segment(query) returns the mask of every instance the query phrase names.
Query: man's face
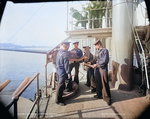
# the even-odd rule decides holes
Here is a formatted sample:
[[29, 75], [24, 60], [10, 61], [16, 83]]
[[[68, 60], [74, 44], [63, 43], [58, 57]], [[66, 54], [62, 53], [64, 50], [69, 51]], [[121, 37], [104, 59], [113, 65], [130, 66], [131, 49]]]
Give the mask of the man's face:
[[97, 44], [95, 45], [96, 49], [100, 49], [100, 44]]
[[78, 43], [74, 43], [74, 48], [78, 48]]
[[70, 45], [63, 44], [64, 51], [65, 50], [69, 51], [68, 50]]
[[86, 48], [83, 48], [84, 53], [86, 53]]
[[66, 51], [67, 50], [68, 52], [70, 45], [67, 45]]

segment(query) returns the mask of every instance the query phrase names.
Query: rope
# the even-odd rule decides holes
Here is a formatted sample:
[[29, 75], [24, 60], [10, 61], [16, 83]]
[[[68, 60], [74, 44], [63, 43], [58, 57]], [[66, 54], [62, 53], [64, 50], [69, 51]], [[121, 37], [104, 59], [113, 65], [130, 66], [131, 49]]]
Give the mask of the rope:
[[35, 16], [39, 10], [43, 7], [45, 3], [43, 3], [37, 11], [24, 23], [14, 34], [11, 38], [7, 40], [7, 42], [11, 40], [23, 27], [34, 17], [32, 16]]
[[[141, 3], [140, 4], [141, 12], [143, 17], [146, 18], [146, 16], [144, 16]], [[146, 10], [145, 7], [144, 9]], [[140, 0], [140, 1], [141, 1], [142, 0]]]

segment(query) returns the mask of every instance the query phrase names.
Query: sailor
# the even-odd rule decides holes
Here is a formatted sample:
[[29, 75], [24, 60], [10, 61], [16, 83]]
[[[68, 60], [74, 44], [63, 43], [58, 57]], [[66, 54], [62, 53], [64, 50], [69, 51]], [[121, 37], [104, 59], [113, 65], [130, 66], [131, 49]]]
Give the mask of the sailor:
[[97, 55], [98, 51], [96, 51], [96, 55], [94, 56], [92, 61], [91, 62], [92, 65], [93, 63], [92, 68], [94, 68], [94, 76], [96, 88], [96, 95], [94, 95], [94, 98], [102, 99], [102, 85], [101, 76], [99, 71], [99, 67], [97, 66], [98, 67], [94, 67], [94, 64], [98, 63], [97, 62]]
[[101, 76], [102, 86], [102, 94], [103, 100], [105, 100], [109, 106], [111, 103], [111, 96], [109, 84], [108, 75], [108, 67], [109, 57], [109, 53], [107, 49], [105, 48], [103, 48], [102, 43], [98, 38], [97, 40], [94, 45], [95, 45], [96, 49], [98, 49], [97, 58], [97, 64], [94, 64], [93, 66], [94, 68], [99, 67], [99, 71]]
[[[80, 62], [78, 61], [74, 61], [70, 63], [69, 70], [70, 76], [71, 74], [71, 72], [74, 67], [75, 67], [75, 71], [74, 82], [76, 82], [78, 85], [79, 81], [79, 76], [78, 78], [79, 68]], [[78, 41], [74, 41], [76, 42], [73, 42], [74, 48], [70, 51], [75, 51], [77, 54], [77, 59], [80, 59], [83, 55], [82, 50], [78, 48], [79, 41], [78, 43]]]
[[[86, 68], [87, 70], [87, 81], [85, 85], [89, 87], [91, 87], [91, 93], [92, 93], [96, 92], [96, 88], [94, 76], [94, 69], [91, 67], [89, 66], [93, 64], [92, 62], [93, 60], [93, 56], [91, 52], [88, 53], [90, 54], [88, 59], [84, 59], [83, 62], [84, 60], [84, 66], [88, 67]], [[86, 48], [89, 46], [85, 46], [83, 47], [84, 51], [83, 49], [84, 53], [84, 56], [86, 56], [87, 52]], [[90, 47], [89, 48], [90, 50]]]
[[95, 89], [93, 88], [91, 91], [92, 93], [96, 91], [96, 93], [98, 94], [94, 95], [94, 98], [102, 99], [102, 85], [101, 78], [99, 70], [99, 69], [98, 65], [97, 67], [93, 67], [95, 66], [93, 65], [97, 63], [97, 51], [95, 56], [93, 56], [93, 61], [92, 59], [91, 64], [84, 63], [85, 66], [88, 66], [94, 69], [94, 75], [92, 75], [91, 80], [91, 86], [94, 87], [95, 87]]
[[63, 98], [62, 99], [63, 92], [65, 88], [65, 80], [70, 78], [69, 69], [69, 60], [68, 51], [70, 44], [69, 42], [63, 42], [61, 48], [57, 54], [56, 62], [58, 77], [59, 77], [58, 80], [58, 84], [56, 94], [56, 100], [55, 102], [60, 105], [64, 106], [65, 104]]

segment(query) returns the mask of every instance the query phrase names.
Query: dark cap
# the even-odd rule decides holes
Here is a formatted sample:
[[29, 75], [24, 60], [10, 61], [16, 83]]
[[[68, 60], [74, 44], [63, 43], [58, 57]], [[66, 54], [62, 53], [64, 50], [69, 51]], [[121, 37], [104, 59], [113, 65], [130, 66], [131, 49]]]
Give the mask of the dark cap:
[[98, 38], [94, 44], [95, 45], [100, 42], [100, 38], [99, 40]]
[[87, 46], [83, 46], [83, 48], [89, 47], [91, 50], [91, 47]]
[[78, 43], [80, 42], [78, 41], [74, 41], [73, 44]]
[[60, 44], [64, 44], [68, 46], [70, 45], [70, 42], [63, 42]]

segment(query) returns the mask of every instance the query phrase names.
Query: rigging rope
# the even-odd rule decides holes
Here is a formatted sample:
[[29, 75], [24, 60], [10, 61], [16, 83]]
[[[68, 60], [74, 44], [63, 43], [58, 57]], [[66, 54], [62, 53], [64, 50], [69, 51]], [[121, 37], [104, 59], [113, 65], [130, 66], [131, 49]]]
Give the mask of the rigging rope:
[[13, 35], [12, 37], [11, 35], [11, 38], [7, 40], [7, 42], [11, 40], [23, 27], [34, 17], [37, 13], [45, 4], [44, 2], [40, 7], [39, 9], [38, 7], [38, 10], [25, 22]]

